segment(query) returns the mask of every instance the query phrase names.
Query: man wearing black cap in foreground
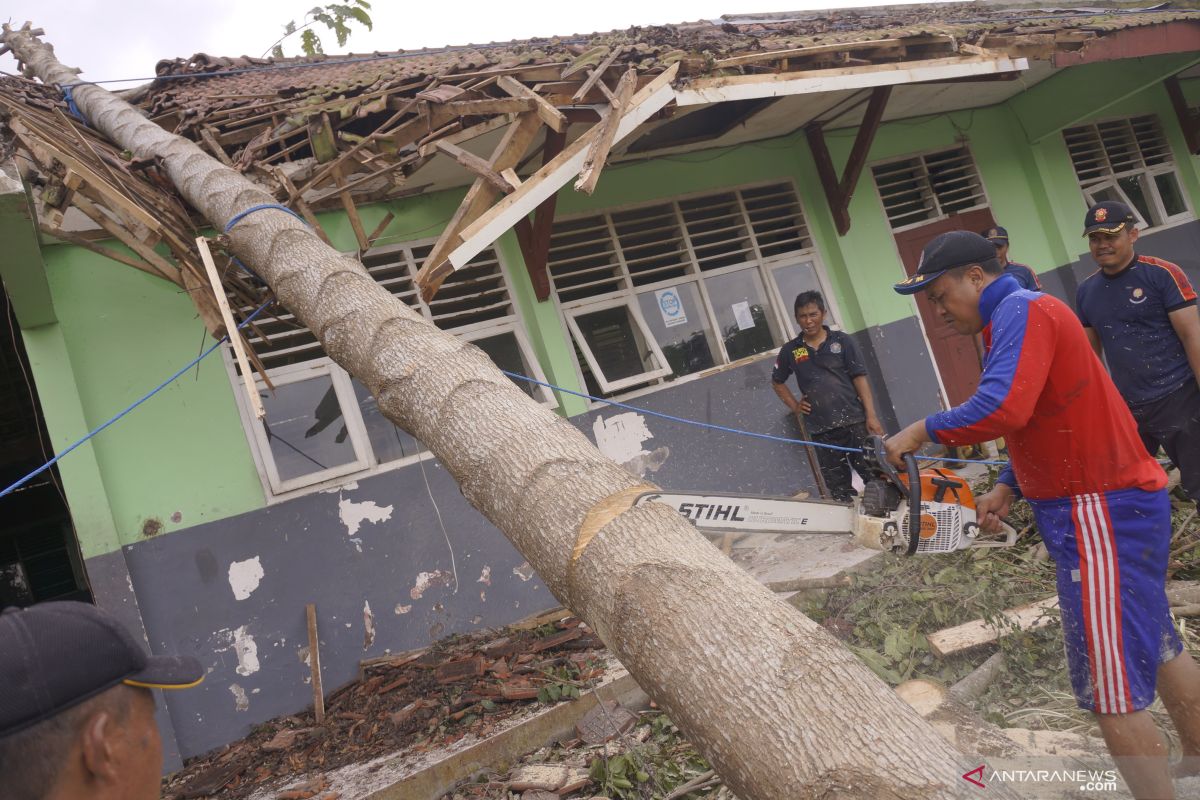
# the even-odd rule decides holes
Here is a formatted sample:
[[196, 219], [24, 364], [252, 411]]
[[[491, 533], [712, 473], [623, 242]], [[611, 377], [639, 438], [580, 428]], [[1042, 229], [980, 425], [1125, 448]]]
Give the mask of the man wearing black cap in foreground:
[[1086, 214], [1084, 235], [1088, 237], [1089, 248], [1100, 269], [1080, 283], [1076, 297], [1077, 313], [1098, 356], [1104, 353], [1114, 382], [1130, 408], [1147, 451], [1156, 456], [1160, 447], [1180, 470], [1182, 487], [1192, 501], [1200, 502], [1200, 349], [1200, 315], [1196, 310], [1197, 296], [1181, 268], [1170, 262], [1138, 254], [1133, 250], [1139, 236], [1133, 211], [1122, 202], [1107, 201], [1094, 205]]
[[200, 663], [190, 657], [148, 656], [135, 638], [109, 615], [89, 604], [74, 602], [47, 602], [24, 610], [10, 609], [0, 615], [0, 795], [6, 800], [149, 800], [160, 797], [162, 751], [151, 688], [174, 689], [197, 685], [204, 675]]
[[964, 404], [913, 423], [885, 443], [892, 462], [930, 441], [955, 447], [1005, 436], [1011, 458], [993, 490], [976, 498], [977, 515], [983, 530], [995, 530], [1014, 500], [1022, 496], [1032, 505], [1041, 535], [1056, 565], [1058, 597], [1072, 689], [1080, 706], [1094, 712], [1109, 749], [1136, 798], [1174, 798], [1165, 742], [1147, 708], [1159, 693], [1180, 737], [1185, 762], [1179, 771], [1194, 773], [1200, 765], [1200, 670], [1182, 646], [1169, 613], [1164, 584], [1172, 530], [1165, 473], [1141, 443], [1133, 417], [1091, 347], [1079, 321], [1065, 304], [1050, 295], [1022, 290], [1015, 279], [1002, 273], [992, 245], [976, 234], [958, 231], [940, 235], [926, 245], [916, 274], [894, 288], [904, 295], [923, 290], [937, 311], [960, 335], [982, 334], [987, 351], [979, 388]]
[[1005, 227], [993, 226], [980, 234], [995, 247], [997, 258], [1004, 273], [1014, 278], [1023, 289], [1034, 291], [1043, 291], [1034, 271], [1028, 265], [1008, 260], [1009, 236]]

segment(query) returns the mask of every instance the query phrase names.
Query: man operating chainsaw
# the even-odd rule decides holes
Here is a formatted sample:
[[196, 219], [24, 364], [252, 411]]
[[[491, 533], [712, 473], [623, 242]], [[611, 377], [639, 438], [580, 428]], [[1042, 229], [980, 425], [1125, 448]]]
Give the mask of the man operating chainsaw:
[[1030, 501], [1043, 539], [1056, 564], [1058, 593], [1071, 681], [1079, 705], [1094, 712], [1109, 749], [1136, 798], [1174, 798], [1165, 741], [1147, 710], [1158, 690], [1181, 738], [1184, 759], [1180, 772], [1200, 771], [1200, 669], [1183, 649], [1169, 615], [1164, 586], [1172, 527], [1165, 473], [1141, 443], [1133, 417], [1094, 352], [1083, 329], [1070, 308], [1052, 296], [1022, 289], [1015, 279], [1003, 273], [993, 245], [975, 233], [955, 231], [938, 236], [925, 246], [917, 272], [894, 288], [903, 295], [923, 291], [944, 320], [963, 336], [982, 333], [986, 355], [979, 388], [964, 404], [917, 421], [886, 441], [887, 455], [894, 464], [929, 441], [959, 447], [1004, 436], [1011, 456], [994, 489], [975, 499], [980, 527], [994, 530], [1017, 497]]

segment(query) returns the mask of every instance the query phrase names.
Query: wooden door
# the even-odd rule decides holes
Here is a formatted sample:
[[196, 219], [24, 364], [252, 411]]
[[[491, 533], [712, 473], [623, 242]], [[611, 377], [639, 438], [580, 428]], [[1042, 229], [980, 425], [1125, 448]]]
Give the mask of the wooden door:
[[[921, 321], [932, 349], [935, 362], [951, 406], [956, 406], [966, 401], [977, 389], [981, 372], [979, 354], [973, 337], [958, 334], [936, 314], [922, 291], [915, 295]], [[923, 247], [929, 240], [942, 233], [954, 230], [982, 231], [995, 224], [989, 208], [984, 208], [965, 212], [915, 228], [896, 233], [895, 238], [907, 274], [911, 275], [916, 271]]]

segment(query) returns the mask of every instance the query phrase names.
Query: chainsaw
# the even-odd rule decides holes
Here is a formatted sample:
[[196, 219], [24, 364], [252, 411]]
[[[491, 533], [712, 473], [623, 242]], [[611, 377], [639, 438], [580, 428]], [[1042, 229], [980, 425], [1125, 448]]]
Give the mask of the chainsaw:
[[851, 503], [735, 494], [713, 494], [686, 492], [647, 492], [637, 497], [634, 504], [665, 502], [704, 533], [851, 534], [857, 544], [868, 548], [911, 555], [947, 553], [977, 547], [1009, 547], [1016, 543], [1017, 532], [1005, 523], [996, 537], [984, 534], [978, 525], [973, 492], [964, 479], [946, 469], [920, 470], [913, 454], [904, 454], [906, 472], [902, 476], [887, 460], [882, 436], [870, 436], [863, 446], [864, 455], [874, 477], [865, 484], [862, 494]]

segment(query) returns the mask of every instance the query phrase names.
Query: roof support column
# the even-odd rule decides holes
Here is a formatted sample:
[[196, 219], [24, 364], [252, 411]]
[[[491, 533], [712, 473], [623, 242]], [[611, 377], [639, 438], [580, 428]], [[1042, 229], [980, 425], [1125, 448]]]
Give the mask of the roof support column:
[[845, 167], [842, 177], [838, 180], [825, 140], [822, 123], [816, 120], [805, 127], [805, 133], [814, 158], [819, 176], [839, 235], [845, 236], [850, 229], [851, 221], [848, 210], [856, 185], [866, 161], [871, 145], [880, 126], [893, 87], [889, 85], [873, 87], [867, 108]]

